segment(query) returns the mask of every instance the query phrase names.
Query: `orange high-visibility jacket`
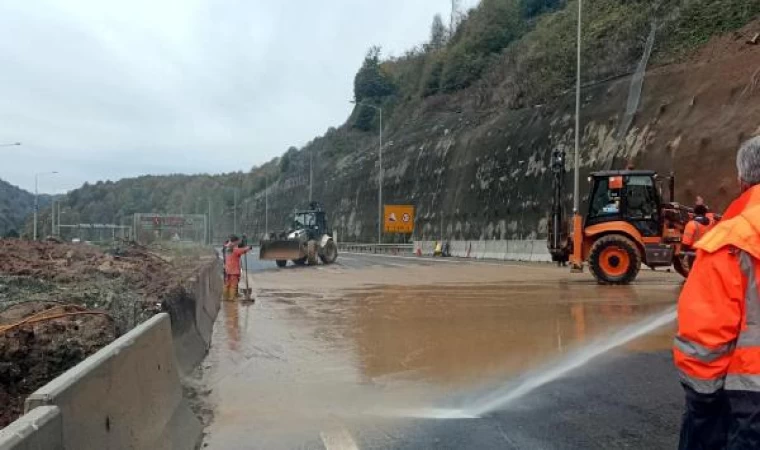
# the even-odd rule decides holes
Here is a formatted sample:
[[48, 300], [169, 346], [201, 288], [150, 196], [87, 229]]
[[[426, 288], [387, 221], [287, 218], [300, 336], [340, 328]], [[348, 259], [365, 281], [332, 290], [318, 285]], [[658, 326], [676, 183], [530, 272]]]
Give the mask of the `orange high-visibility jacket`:
[[696, 244], [697, 259], [681, 294], [678, 304], [678, 332], [674, 344], [674, 357], [682, 382], [700, 394], [711, 394], [720, 390], [760, 392], [760, 292], [758, 282], [760, 274], [760, 186], [755, 186], [733, 202], [720, 222]]
[[692, 248], [711, 228], [712, 222], [708, 225], [702, 224], [696, 220], [692, 220], [687, 223], [682, 238], [682, 243]]
[[241, 266], [240, 261], [241, 257], [249, 251], [252, 247], [245, 247], [241, 248], [235, 245], [234, 247], [228, 248], [226, 257], [225, 262], [225, 270], [226, 274], [231, 275], [241, 275]]

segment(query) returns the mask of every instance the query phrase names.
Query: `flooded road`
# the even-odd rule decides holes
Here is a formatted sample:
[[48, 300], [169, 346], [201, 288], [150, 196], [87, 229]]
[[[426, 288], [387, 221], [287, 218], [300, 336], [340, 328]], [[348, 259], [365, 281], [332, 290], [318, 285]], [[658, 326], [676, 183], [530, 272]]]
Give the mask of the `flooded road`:
[[[479, 448], [577, 448], [572, 437], [537, 435], [500, 418], [518, 412], [522, 421], [530, 417], [525, 408], [542, 415], [536, 401], [551, 391], [554, 379], [544, 375], [603, 342], [623, 328], [671, 311], [681, 284], [677, 276], [661, 272], [642, 272], [639, 283], [630, 287], [598, 287], [588, 274], [574, 275], [553, 266], [451, 261], [437, 261], [342, 254], [339, 265], [276, 270], [261, 262], [251, 262], [256, 304], [225, 303], [216, 324], [212, 350], [204, 366], [216, 415], [206, 438], [207, 448], [469, 448], [476, 441]], [[582, 360], [571, 374], [559, 373], [562, 384], [579, 373], [589, 375], [580, 383], [590, 383], [617, 367], [617, 361], [633, 358], [654, 358], [666, 378], [670, 372], [666, 353], [672, 341], [673, 327], [666, 318], [664, 326], [590, 361]], [[547, 387], [536, 386], [506, 409], [492, 400], [529, 379], [545, 379]], [[481, 419], [436, 420], [436, 410], [474, 411], [488, 403], [493, 411], [478, 410]], [[674, 412], [680, 401], [675, 374], [672, 385], [662, 387]], [[668, 411], [662, 419], [672, 428], [677, 420]], [[448, 436], [459, 427], [474, 436]], [[577, 395], [579, 390], [564, 386], [567, 394]], [[628, 433], [627, 429], [612, 430], [611, 435]]]

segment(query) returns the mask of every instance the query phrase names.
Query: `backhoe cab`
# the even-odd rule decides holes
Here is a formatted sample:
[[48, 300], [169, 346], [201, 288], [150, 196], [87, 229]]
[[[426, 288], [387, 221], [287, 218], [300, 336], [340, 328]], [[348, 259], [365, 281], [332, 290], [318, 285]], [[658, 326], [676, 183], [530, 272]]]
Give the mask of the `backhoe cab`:
[[652, 268], [674, 266], [679, 273], [686, 277], [689, 270], [687, 256], [681, 251], [681, 238], [683, 231], [691, 216], [690, 209], [672, 201], [672, 182], [671, 187], [671, 202], [662, 203], [656, 172], [647, 170], [618, 170], [592, 173], [589, 179], [591, 185], [589, 200], [584, 216], [575, 215], [572, 236], [567, 233], [567, 224], [561, 206], [562, 174], [555, 174], [555, 202], [549, 224], [549, 249], [554, 261], [571, 263], [574, 269], [579, 272], [586, 262], [592, 274], [600, 284], [628, 284], [635, 280], [642, 264]]
[[294, 212], [293, 220], [289, 229], [279, 233], [272, 233], [260, 242], [260, 260], [274, 260], [279, 267], [286, 267], [288, 259], [297, 265], [316, 265], [320, 259], [324, 264], [332, 264], [337, 260], [338, 252], [335, 234], [329, 230], [325, 212], [318, 203], [312, 202], [307, 210], [298, 210]]

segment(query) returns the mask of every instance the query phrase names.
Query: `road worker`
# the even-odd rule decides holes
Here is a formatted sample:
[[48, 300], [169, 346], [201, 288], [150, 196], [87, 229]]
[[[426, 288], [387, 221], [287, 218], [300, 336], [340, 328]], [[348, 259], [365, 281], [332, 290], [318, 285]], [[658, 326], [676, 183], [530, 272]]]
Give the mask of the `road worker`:
[[700, 205], [705, 207], [706, 211], [705, 217], [709, 219], [711, 223], [708, 228], [710, 229], [716, 225], [720, 221], [720, 216], [712, 212], [709, 207], [705, 203], [703, 197], [697, 195], [695, 203], [695, 210]]
[[683, 244], [690, 249], [693, 248], [696, 243], [702, 237], [712, 228], [712, 221], [707, 216], [707, 208], [703, 205], [697, 205], [694, 209], [694, 218], [686, 225], [682, 239]]
[[760, 136], [745, 143], [737, 154], [738, 176], [742, 194], [732, 203], [719, 223], [696, 243], [697, 258], [678, 301], [678, 331], [674, 343], [674, 358], [685, 393], [686, 405], [680, 436], [680, 449], [760, 449], [760, 286], [758, 282], [760, 275]]
[[225, 281], [224, 300], [235, 300], [238, 296], [238, 287], [241, 275], [241, 268], [240, 261], [241, 257], [250, 251], [251, 247], [247, 245], [245, 237], [242, 241], [236, 236], [232, 236], [229, 241], [227, 248], [225, 260], [225, 271], [226, 277]]

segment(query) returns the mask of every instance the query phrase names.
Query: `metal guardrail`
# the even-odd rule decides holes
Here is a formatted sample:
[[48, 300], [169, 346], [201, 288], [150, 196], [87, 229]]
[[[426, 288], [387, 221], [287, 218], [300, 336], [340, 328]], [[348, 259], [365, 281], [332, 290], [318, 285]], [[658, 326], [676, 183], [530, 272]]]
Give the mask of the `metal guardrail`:
[[395, 255], [412, 255], [414, 252], [414, 244], [378, 244], [356, 243], [347, 243], [343, 242], [339, 244], [339, 251], [358, 253], [386, 254]]

